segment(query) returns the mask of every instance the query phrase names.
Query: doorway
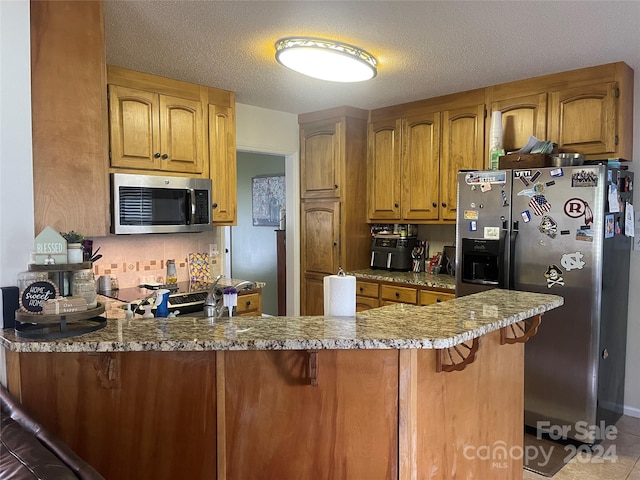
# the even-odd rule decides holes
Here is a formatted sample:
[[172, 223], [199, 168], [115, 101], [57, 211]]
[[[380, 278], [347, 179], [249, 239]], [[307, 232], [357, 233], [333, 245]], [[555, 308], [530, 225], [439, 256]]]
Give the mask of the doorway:
[[254, 225], [253, 214], [252, 183], [254, 177], [285, 175], [285, 156], [237, 151], [237, 225], [230, 228], [230, 237], [231, 277], [239, 279], [253, 280], [267, 283], [262, 292], [262, 301], [263, 313], [270, 315], [278, 315], [277, 256], [276, 232], [278, 226], [268, 226]]

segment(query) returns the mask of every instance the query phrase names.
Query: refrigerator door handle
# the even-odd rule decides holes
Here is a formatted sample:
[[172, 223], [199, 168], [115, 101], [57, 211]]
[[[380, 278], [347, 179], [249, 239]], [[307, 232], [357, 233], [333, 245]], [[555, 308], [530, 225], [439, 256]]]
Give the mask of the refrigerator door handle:
[[508, 283], [508, 289], [515, 289], [515, 258], [517, 238], [519, 231], [519, 222], [514, 220], [510, 234], [509, 262]]

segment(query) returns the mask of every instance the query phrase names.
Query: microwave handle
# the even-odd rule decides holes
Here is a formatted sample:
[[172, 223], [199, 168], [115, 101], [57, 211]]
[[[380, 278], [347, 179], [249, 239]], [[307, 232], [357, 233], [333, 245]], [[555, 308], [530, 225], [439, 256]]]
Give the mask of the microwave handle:
[[193, 189], [188, 189], [190, 196], [190, 201], [191, 207], [190, 209], [189, 222], [192, 226], [193, 225], [195, 220], [196, 206], [196, 199], [195, 190]]

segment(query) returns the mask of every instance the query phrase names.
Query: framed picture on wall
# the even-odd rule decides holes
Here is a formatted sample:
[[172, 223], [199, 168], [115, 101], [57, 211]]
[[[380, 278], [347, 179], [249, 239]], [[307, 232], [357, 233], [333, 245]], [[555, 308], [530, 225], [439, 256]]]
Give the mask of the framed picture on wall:
[[285, 208], [285, 175], [265, 175], [263, 176], [257, 176], [252, 178], [252, 217], [254, 226], [279, 226], [280, 214], [280, 210]]

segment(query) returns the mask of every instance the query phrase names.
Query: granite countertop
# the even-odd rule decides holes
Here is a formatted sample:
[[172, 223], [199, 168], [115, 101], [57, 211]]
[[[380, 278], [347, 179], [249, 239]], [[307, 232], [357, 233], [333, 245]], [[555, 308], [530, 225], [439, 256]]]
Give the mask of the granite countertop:
[[357, 278], [411, 285], [422, 287], [426, 287], [442, 289], [446, 290], [455, 291], [455, 276], [444, 274], [431, 274], [423, 272], [419, 273], [411, 272], [399, 272], [376, 269], [363, 269], [346, 272], [346, 274], [356, 276]]
[[0, 345], [17, 352], [100, 352], [151, 351], [259, 350], [350, 349], [432, 349], [447, 348], [560, 306], [565, 302], [561, 296], [495, 289], [428, 306], [397, 304], [369, 310], [352, 317], [238, 317], [218, 319], [188, 316], [168, 319], [124, 320], [120, 302], [102, 297], [100, 301], [104, 301], [108, 320], [104, 329], [74, 337], [55, 340], [29, 340], [17, 338], [13, 329], [0, 330]]

